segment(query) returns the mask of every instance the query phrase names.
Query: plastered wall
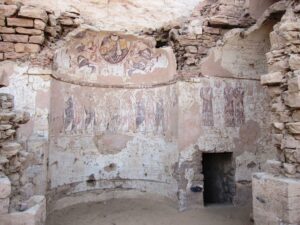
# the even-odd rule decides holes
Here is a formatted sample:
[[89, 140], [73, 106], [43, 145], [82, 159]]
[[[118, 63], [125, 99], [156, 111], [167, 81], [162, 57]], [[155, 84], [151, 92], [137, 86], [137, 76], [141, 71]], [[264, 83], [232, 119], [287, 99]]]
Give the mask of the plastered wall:
[[60, 186], [74, 184], [70, 189], [71, 192], [85, 191], [90, 189], [119, 188], [134, 188], [157, 193], [173, 198], [177, 195], [176, 181], [172, 176], [173, 166], [178, 159], [178, 154], [176, 142], [177, 108], [177, 94], [175, 85], [151, 89], [137, 89], [133, 90], [119, 89], [93, 88], [79, 86], [53, 81], [52, 86], [51, 112], [50, 121], [51, 125], [50, 134], [49, 173], [50, 188], [56, 188]]
[[[191, 30], [192, 36], [181, 36], [181, 42], [173, 50], [169, 47], [156, 49], [154, 39], [124, 33], [103, 31], [87, 26], [82, 26], [72, 32], [57, 44], [53, 60], [46, 67], [23, 62], [16, 63], [4, 61], [1, 79], [7, 80], [9, 86], [2, 91], [15, 95], [16, 106], [23, 111], [28, 111], [31, 116], [30, 122], [20, 128], [18, 136], [30, 154], [31, 161], [24, 177], [24, 190], [29, 196], [38, 193], [47, 195], [48, 202], [55, 202], [64, 197], [100, 190], [104, 193], [113, 190], [136, 190], [142, 193], [154, 193], [179, 201], [179, 209], [186, 209], [196, 206], [203, 206], [203, 187], [202, 153], [233, 152], [232, 171], [235, 185], [231, 187], [235, 204], [247, 204], [251, 202], [251, 173], [262, 170], [266, 159], [274, 157], [270, 151], [270, 121], [268, 103], [269, 99], [264, 89], [260, 86], [259, 75], [268, 69], [264, 55], [269, 49], [269, 34], [272, 29], [272, 23], [266, 23], [261, 27], [245, 33], [245, 29], [233, 29], [228, 32], [227, 27], [246, 27], [252, 20], [237, 24], [244, 8], [241, 0], [238, 14], [234, 19], [217, 24], [220, 12], [214, 12], [213, 17], [198, 24], [204, 28]], [[197, 63], [193, 63], [193, 73], [189, 73], [185, 69], [177, 70], [175, 54], [179, 48], [188, 61], [197, 56]], [[226, 5], [226, 10], [231, 8], [233, 3], [228, 4], [221, 1], [220, 5]], [[205, 45], [205, 54], [200, 53], [201, 48], [198, 42]], [[186, 50], [194, 54], [185, 56]], [[196, 34], [197, 39], [189, 39]], [[191, 191], [196, 187], [199, 192]]]

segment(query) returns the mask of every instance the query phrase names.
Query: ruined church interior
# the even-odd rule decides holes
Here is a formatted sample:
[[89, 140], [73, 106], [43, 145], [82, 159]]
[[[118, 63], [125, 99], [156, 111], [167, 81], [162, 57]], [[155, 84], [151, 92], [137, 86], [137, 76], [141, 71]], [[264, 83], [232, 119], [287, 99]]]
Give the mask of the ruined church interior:
[[300, 0], [62, 0], [0, 0], [0, 225], [246, 225], [300, 225]]

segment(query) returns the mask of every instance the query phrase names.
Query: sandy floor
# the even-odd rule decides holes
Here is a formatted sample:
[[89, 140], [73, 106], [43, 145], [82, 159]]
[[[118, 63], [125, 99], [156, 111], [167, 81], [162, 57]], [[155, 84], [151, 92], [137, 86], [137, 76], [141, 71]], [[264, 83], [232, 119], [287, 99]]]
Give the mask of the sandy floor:
[[192, 210], [185, 212], [178, 212], [176, 208], [168, 202], [157, 202], [149, 200], [139, 199], [119, 199], [106, 202], [85, 204], [76, 205], [53, 213], [48, 217], [47, 225], [151, 225], [231, 225], [249, 225], [253, 224], [249, 220], [249, 209], [238, 209], [231, 206], [226, 206], [222, 207], [218, 206], [213, 206], [202, 209]]

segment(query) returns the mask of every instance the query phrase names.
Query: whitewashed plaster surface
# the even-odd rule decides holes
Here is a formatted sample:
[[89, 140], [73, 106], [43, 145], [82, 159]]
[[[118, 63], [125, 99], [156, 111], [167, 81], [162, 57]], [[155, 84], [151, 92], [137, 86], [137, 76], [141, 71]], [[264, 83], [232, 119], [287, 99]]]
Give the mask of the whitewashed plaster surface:
[[31, 4], [38, 5], [52, 9], [58, 14], [72, 7], [74, 7], [81, 11], [81, 13], [87, 24], [91, 24], [103, 30], [126, 31], [124, 30], [135, 32], [148, 28], [158, 28], [163, 26], [164, 24], [171, 23], [184, 16], [189, 16], [189, 15], [196, 5], [204, 0], [63, 0], [65, 1], [57, 0], [49, 0], [45, 1], [37, 0], [23, 0], [23, 4]]

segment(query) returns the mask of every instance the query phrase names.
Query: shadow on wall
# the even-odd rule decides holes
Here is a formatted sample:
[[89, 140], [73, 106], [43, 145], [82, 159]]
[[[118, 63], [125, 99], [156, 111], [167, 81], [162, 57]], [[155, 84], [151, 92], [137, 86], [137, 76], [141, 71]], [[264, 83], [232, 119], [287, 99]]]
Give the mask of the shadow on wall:
[[281, 0], [262, 0], [264, 1], [258, 0], [250, 0], [249, 3], [249, 8], [250, 14], [253, 18], [257, 19], [261, 17], [265, 10], [273, 4], [280, 1]]

